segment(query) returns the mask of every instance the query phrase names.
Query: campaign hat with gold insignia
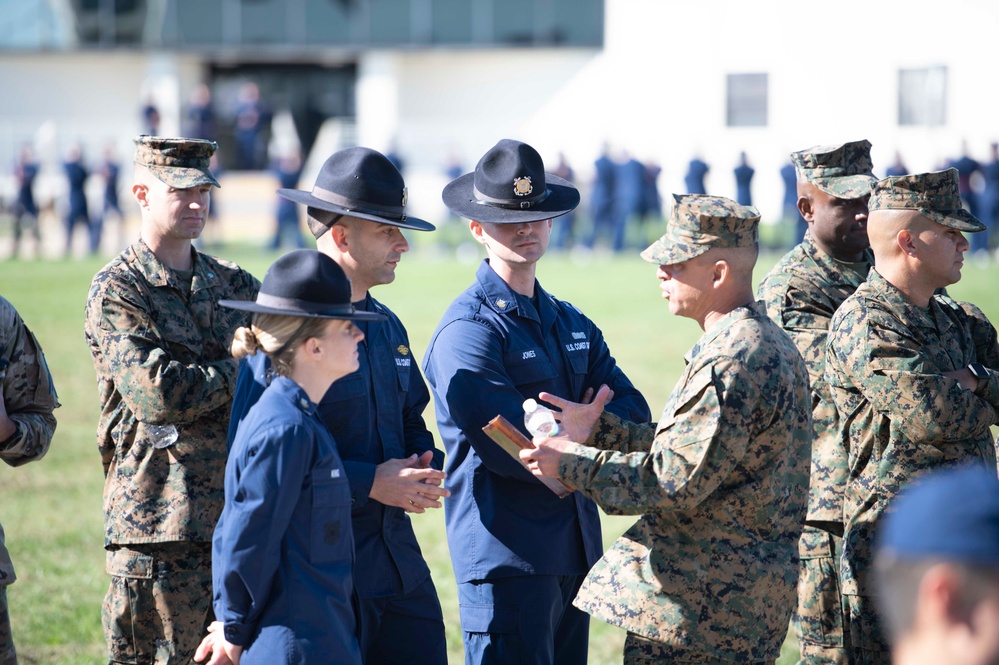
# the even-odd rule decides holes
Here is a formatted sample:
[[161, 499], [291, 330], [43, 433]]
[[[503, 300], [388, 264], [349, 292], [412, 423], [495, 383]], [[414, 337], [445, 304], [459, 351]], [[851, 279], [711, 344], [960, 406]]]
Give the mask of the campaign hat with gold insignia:
[[978, 232], [986, 230], [987, 226], [963, 208], [959, 190], [957, 169], [951, 168], [944, 171], [888, 177], [877, 181], [873, 188], [869, 206], [871, 213], [879, 210], [898, 209], [915, 210], [939, 224], [965, 232]]
[[445, 187], [442, 196], [445, 205], [455, 214], [470, 220], [489, 223], [520, 223], [541, 221], [567, 214], [578, 206], [580, 199], [579, 191], [568, 181], [546, 172], [540, 154], [528, 144], [510, 139], [502, 139], [479, 160], [474, 172], [460, 176]]
[[284, 198], [322, 210], [414, 230], [427, 231], [435, 230], [435, 226], [427, 221], [410, 216], [405, 211], [408, 200], [408, 193], [402, 175], [387, 157], [377, 151], [363, 147], [351, 147], [336, 152], [327, 159], [321, 168], [311, 191], [292, 189], [278, 189], [277, 193]]
[[741, 205], [727, 198], [718, 196], [689, 194], [674, 196], [674, 204], [665, 234], [641, 253], [643, 260], [659, 265], [672, 265], [689, 260], [706, 252], [712, 247], [726, 248], [749, 247], [757, 245], [760, 214], [755, 207]]
[[210, 159], [218, 147], [214, 141], [185, 138], [172, 138], [144, 135], [133, 138], [136, 148], [133, 160], [136, 164], [144, 166], [158, 179], [171, 187], [185, 189], [206, 185], [220, 186], [218, 181], [209, 169]]

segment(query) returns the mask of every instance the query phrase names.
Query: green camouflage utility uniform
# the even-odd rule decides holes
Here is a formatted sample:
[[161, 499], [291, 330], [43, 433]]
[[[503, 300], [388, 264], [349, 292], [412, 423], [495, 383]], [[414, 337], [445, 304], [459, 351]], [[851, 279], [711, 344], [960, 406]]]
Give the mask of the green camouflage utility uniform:
[[[826, 378], [839, 416], [840, 440], [848, 446], [848, 476], [844, 498], [844, 536], [840, 570], [844, 600], [849, 616], [851, 659], [855, 665], [889, 665], [892, 656], [875, 610], [870, 572], [872, 542], [878, 518], [901, 487], [929, 469], [977, 460], [995, 472], [996, 456], [989, 426], [999, 423], [999, 353], [996, 330], [976, 306], [957, 302], [938, 292], [925, 308], [916, 306], [875, 268], [861, 287], [843, 303], [832, 319], [827, 345]], [[869, 227], [880, 222], [875, 214], [879, 210], [911, 210], [942, 226], [964, 232], [980, 232], [987, 227], [962, 207], [956, 168], [938, 172], [890, 177], [877, 181], [871, 191]], [[984, 363], [987, 378], [980, 379], [974, 393], [943, 373], [965, 369], [972, 363]]]
[[89, 294], [86, 315], [86, 336], [95, 364], [101, 408], [97, 438], [105, 472], [104, 515], [107, 571], [112, 577], [103, 612], [106, 637], [114, 663], [188, 663], [212, 617], [210, 548], [214, 527], [222, 509], [227, 425], [238, 364], [228, 351], [236, 328], [249, 322], [247, 313], [217, 306], [219, 299], [253, 300], [259, 285], [256, 279], [232, 263], [193, 250], [193, 275], [188, 280], [161, 263], [141, 239], [129, 247], [95, 276]]
[[[813, 432], [808, 507], [805, 525], [799, 545], [800, 566], [798, 585], [798, 603], [794, 623], [802, 665], [850, 665], [849, 650], [844, 647], [844, 635], [848, 633], [838, 572], [842, 541], [842, 494], [847, 474], [847, 449], [838, 439], [837, 413], [824, 378], [826, 342], [829, 324], [838, 306], [861, 285], [874, 261], [869, 248], [858, 263], [840, 262], [820, 248], [810, 230], [801, 243], [784, 256], [762, 281], [757, 296], [766, 302], [770, 317], [788, 333], [807, 364], [811, 386]], [[821, 145], [790, 154], [798, 179], [839, 200], [867, 199], [877, 179], [873, 174], [869, 140], [858, 140], [835, 145]], [[811, 228], [828, 223], [817, 210]]]
[[[15, 423], [15, 432], [5, 440], [0, 441], [0, 459], [13, 468], [42, 458], [48, 450], [56, 427], [53, 411], [60, 406], [47, 364], [40, 345], [11, 304], [0, 296], [0, 387], [7, 416]], [[6, 594], [6, 588], [15, 581], [16, 577], [11, 558], [5, 546], [3, 529], [0, 525], [0, 665], [16, 665], [17, 659], [11, 634]]]
[[810, 427], [807, 369], [788, 337], [767, 316], [762, 302], [736, 308], [702, 336], [685, 358], [688, 366], [666, 404], [659, 424], [633, 424], [604, 413], [587, 445], [572, 444], [560, 461], [559, 476], [594, 500], [609, 514], [642, 514], [638, 522], [627, 531], [591, 570], [575, 601], [576, 606], [629, 632], [624, 662], [739, 662], [773, 661], [779, 654], [794, 605], [798, 541], [805, 515]]
[[859, 665], [890, 662], [889, 642], [878, 624], [872, 599], [874, 592], [869, 574], [875, 525], [889, 500], [907, 483], [926, 470], [978, 459], [994, 470], [996, 457], [989, 427], [999, 421], [999, 374], [992, 369], [974, 394], [941, 373], [961, 369], [976, 361], [990, 368], [999, 367], [996, 331], [978, 308], [966, 303], [959, 304], [943, 294], [934, 296], [926, 310], [912, 304], [873, 268], [866, 283], [847, 299], [833, 318], [828, 341], [826, 376], [838, 412], [844, 439], [849, 442], [849, 473], [844, 500], [845, 535], [841, 569], [843, 592], [849, 610], [854, 661]]
[[757, 295], [766, 302], [769, 316], [788, 333], [807, 364], [811, 386], [813, 436], [807, 517], [799, 546], [800, 565], [796, 627], [802, 661], [845, 664], [849, 660], [843, 643], [844, 616], [838, 571], [842, 540], [842, 495], [847, 476], [847, 450], [838, 440], [837, 412], [824, 377], [827, 333], [834, 312], [863, 282], [873, 262], [873, 256], [868, 249], [863, 262], [853, 264], [837, 261], [820, 249], [807, 233], [804, 241], [783, 257], [760, 284]]

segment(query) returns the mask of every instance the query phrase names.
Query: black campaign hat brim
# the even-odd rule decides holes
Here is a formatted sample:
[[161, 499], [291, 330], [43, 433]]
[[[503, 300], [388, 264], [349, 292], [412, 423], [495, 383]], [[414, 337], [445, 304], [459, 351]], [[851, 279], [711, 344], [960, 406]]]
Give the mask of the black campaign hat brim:
[[308, 191], [293, 189], [278, 189], [276, 194], [287, 199], [308, 206], [335, 213], [414, 230], [423, 231], [433, 231], [437, 228], [429, 222], [415, 217], [406, 216], [405, 220], [347, 208], [334, 204], [314, 196]]
[[546, 185], [550, 192], [549, 196], [539, 204], [528, 209], [507, 208], [479, 203], [475, 198], [473, 193], [475, 172], [461, 176], [445, 186], [442, 195], [443, 202], [450, 211], [466, 219], [489, 223], [520, 223], [541, 221], [561, 216], [573, 211], [580, 204], [580, 192], [569, 181], [547, 173], [545, 175]]
[[224, 299], [219, 301], [219, 305], [229, 308], [255, 313], [308, 318], [338, 319], [360, 321], [382, 321], [387, 320], [386, 316], [377, 312], [359, 311], [355, 310], [349, 313], [341, 312], [310, 312], [294, 309], [286, 309], [260, 305], [253, 301], [228, 300]]

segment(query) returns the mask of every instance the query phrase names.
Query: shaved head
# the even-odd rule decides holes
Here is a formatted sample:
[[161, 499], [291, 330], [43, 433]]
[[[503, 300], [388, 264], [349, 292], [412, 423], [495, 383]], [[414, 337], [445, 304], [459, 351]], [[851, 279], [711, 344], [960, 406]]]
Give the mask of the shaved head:
[[914, 235], [930, 227], [936, 223], [914, 210], [892, 209], [872, 211], [869, 215], [868, 234], [878, 265], [897, 256], [903, 251], [897, 242], [898, 234], [904, 230]]

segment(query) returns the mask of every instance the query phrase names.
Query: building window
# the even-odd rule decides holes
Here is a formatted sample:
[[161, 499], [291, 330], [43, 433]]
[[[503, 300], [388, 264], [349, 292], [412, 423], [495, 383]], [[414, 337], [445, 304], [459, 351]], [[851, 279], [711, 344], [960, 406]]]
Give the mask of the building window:
[[929, 67], [899, 70], [898, 121], [899, 125], [941, 126], [945, 123], [947, 71], [946, 66], [941, 65]]
[[727, 127], [765, 127], [767, 123], [768, 91], [768, 73], [747, 73], [745, 74], [728, 74], [727, 79]]

